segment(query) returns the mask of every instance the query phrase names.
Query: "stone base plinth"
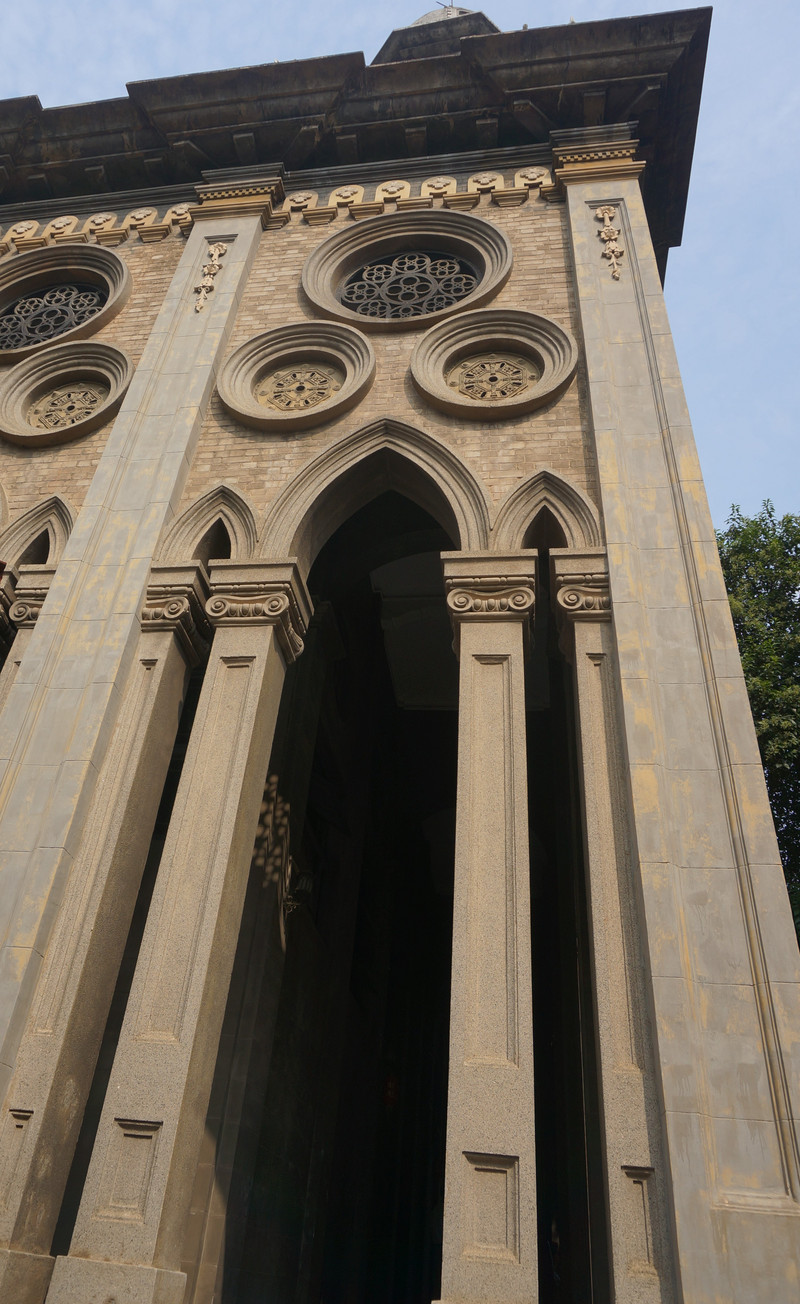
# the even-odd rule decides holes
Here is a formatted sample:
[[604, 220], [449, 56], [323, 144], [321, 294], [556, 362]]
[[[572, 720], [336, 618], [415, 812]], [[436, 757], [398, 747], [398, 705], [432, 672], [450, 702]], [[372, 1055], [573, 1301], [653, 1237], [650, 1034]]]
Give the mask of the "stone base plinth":
[[13, 1249], [0, 1249], [0, 1301], [14, 1301], [14, 1304], [43, 1304], [53, 1270], [54, 1260], [52, 1256], [44, 1254], [35, 1254]]
[[143, 1265], [134, 1265], [62, 1256], [57, 1258], [46, 1304], [108, 1304], [110, 1299], [116, 1304], [181, 1304], [186, 1286], [186, 1275], [182, 1272], [165, 1270]]

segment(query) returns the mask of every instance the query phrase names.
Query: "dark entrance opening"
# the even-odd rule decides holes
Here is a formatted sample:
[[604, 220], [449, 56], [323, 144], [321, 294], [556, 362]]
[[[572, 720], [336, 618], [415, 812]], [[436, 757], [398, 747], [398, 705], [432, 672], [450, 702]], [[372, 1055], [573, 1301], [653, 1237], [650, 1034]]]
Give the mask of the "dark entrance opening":
[[610, 1304], [610, 1288], [597, 1059], [573, 696], [572, 669], [561, 652], [551, 607], [548, 545], [563, 546], [563, 538], [539, 521], [539, 577], [534, 648], [526, 670], [533, 977], [534, 1060], [540, 1304]]
[[226, 1264], [224, 1299], [244, 1304], [430, 1304], [440, 1285], [449, 1012], [457, 723], [457, 665], [445, 605], [439, 553], [455, 544], [431, 516], [397, 493], [384, 493], [349, 519], [324, 546], [308, 579], [316, 610], [305, 651], [287, 677], [270, 770], [289, 809], [293, 894], [282, 924], [284, 952], [276, 1011], [260, 996], [274, 1031], [263, 1074], [258, 1125], [252, 1129], [251, 1174], [241, 1248]]

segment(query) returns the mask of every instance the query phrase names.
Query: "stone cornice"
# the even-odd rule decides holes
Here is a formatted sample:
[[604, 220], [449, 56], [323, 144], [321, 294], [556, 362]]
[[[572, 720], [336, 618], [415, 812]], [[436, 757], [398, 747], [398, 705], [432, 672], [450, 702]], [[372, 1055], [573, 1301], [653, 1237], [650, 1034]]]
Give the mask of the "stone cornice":
[[204, 608], [210, 591], [208, 578], [202, 566], [191, 564], [185, 567], [153, 566], [141, 618], [143, 632], [171, 631], [178, 642], [188, 665], [192, 667], [206, 658], [212, 630]]
[[213, 567], [211, 575], [211, 596], [205, 605], [206, 614], [214, 626], [239, 627], [257, 625], [273, 626], [281, 649], [287, 662], [292, 662], [301, 654], [311, 612], [310, 598], [296, 566], [292, 562], [232, 563], [221, 562]]
[[[34, 96], [0, 101], [0, 193], [8, 202], [51, 200], [60, 193], [97, 196], [97, 207], [114, 204], [111, 195], [201, 180], [204, 173], [273, 160], [292, 173], [388, 159], [455, 155], [522, 144], [546, 145], [550, 131], [582, 126], [588, 121], [619, 123], [635, 115], [640, 124], [641, 155], [656, 175], [644, 190], [656, 245], [665, 247], [680, 240], [710, 21], [709, 8], [515, 32], [465, 36], [453, 54], [368, 66], [360, 53], [132, 83], [126, 98], [45, 110]], [[442, 92], [447, 94], [448, 113], [441, 114]]]

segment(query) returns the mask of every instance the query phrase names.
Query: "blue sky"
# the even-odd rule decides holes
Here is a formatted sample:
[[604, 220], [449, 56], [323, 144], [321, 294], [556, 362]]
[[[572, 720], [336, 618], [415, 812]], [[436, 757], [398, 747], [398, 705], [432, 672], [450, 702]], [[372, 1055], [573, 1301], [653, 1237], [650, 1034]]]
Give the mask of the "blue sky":
[[[797, 253], [800, 212], [798, 181], [800, 82], [795, 68], [800, 41], [800, 7], [795, 0], [719, 0], [715, 7], [683, 246], [670, 254], [666, 296], [715, 523], [721, 527], [733, 502], [752, 513], [769, 496], [779, 512], [800, 512], [800, 448], [795, 385], [800, 366], [796, 327], [800, 290]], [[392, 7], [359, 0], [306, 0], [302, 5], [210, 0], [141, 0], [135, 5], [118, 0], [37, 0], [35, 23], [27, 6], [7, 6], [3, 19], [2, 96], [35, 94], [48, 106], [125, 95], [125, 82], [180, 73], [359, 50], [370, 60], [392, 28], [406, 25], [424, 12], [428, 0], [396, 0]], [[661, 11], [678, 5], [607, 0], [488, 0], [483, 10], [503, 30]]]

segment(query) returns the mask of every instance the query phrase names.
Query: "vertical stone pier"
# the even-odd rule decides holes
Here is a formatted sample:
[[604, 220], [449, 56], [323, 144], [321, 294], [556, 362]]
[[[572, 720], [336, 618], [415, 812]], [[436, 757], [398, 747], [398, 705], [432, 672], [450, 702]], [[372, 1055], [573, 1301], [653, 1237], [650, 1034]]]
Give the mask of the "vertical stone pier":
[[311, 607], [296, 567], [288, 563], [223, 564], [212, 569], [212, 595], [205, 607], [216, 631], [167, 837], [69, 1255], [57, 1259], [47, 1298], [50, 1304], [104, 1304], [112, 1296], [142, 1304], [181, 1304], [186, 1277], [179, 1269], [182, 1239], [203, 1132], [258, 817], [286, 665], [300, 653]]
[[525, 640], [534, 602], [535, 552], [515, 556], [481, 553], [443, 555], [447, 595], [460, 663], [458, 770], [449, 1079], [441, 1304], [465, 1301], [528, 1304], [537, 1296], [537, 1234], [536, 1227], [531, 955], [524, 672]]

